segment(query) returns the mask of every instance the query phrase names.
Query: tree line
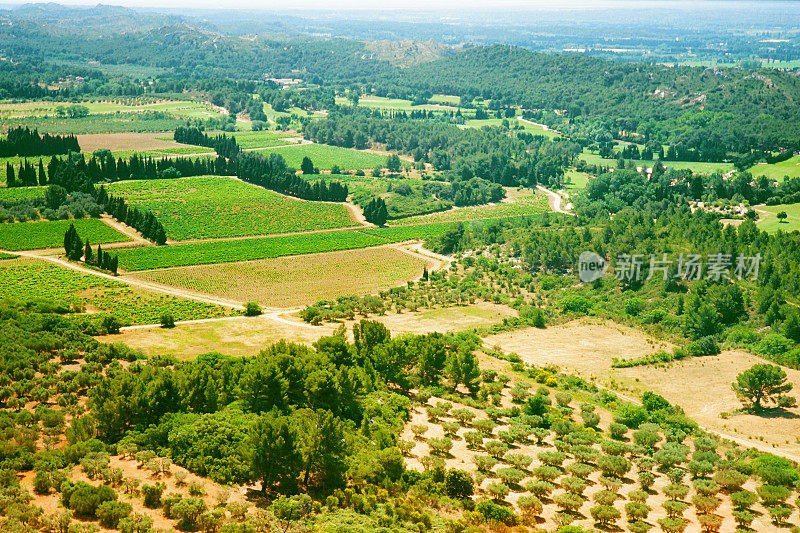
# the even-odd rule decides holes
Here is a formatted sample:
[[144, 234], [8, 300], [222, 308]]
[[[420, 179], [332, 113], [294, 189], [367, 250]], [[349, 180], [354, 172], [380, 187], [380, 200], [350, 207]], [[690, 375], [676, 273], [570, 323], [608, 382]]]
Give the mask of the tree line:
[[66, 154], [70, 152], [81, 152], [77, 139], [74, 135], [52, 135], [47, 133], [40, 135], [37, 129], [32, 130], [27, 127], [20, 126], [9, 130], [5, 139], [0, 139], [0, 157], [21, 156], [32, 156], [62, 154]]
[[682, 145], [703, 160], [756, 150], [783, 150], [798, 143], [798, 119], [793, 109], [800, 92], [800, 81], [792, 73], [769, 69], [759, 70], [759, 83], [753, 83], [754, 74], [750, 71], [732, 68], [717, 68], [712, 72], [702, 67], [672, 67], [604, 60], [584, 55], [543, 54], [507, 45], [474, 47], [462, 54], [373, 77], [372, 92], [378, 95], [413, 95], [422, 92], [459, 95], [462, 102], [472, 102], [475, 98], [490, 99], [493, 105], [504, 107], [518, 106], [530, 110], [558, 110], [559, 114], [549, 113], [546, 124], [572, 136], [598, 141], [605, 136], [616, 138], [633, 133], [644, 142], [652, 140], [665, 145]]
[[154, 242], [158, 245], [165, 245], [167, 239], [166, 232], [162, 223], [150, 211], [141, 211], [136, 207], [130, 207], [125, 199], [108, 194], [102, 185], [98, 191], [98, 202], [104, 205], [106, 212], [119, 221], [124, 223], [140, 232], [146, 238]]
[[452, 181], [458, 177], [476, 177], [505, 186], [548, 184], [561, 181], [565, 169], [582, 149], [579, 145], [564, 139], [552, 140], [519, 132], [514, 132], [507, 128], [460, 128], [453, 124], [401, 117], [385, 118], [381, 112], [360, 108], [341, 108], [324, 119], [311, 122], [304, 126], [304, 135], [315, 142], [346, 147], [365, 148], [372, 144], [382, 145], [387, 150], [411, 155], [418, 163], [430, 163], [434, 170], [442, 171], [446, 179]]
[[214, 149], [218, 155], [227, 158], [233, 158], [240, 152], [240, 148], [234, 136], [229, 137], [224, 133], [212, 136], [202, 131], [196, 126], [177, 127], [174, 133], [174, 140], [179, 143], [208, 147]]
[[25, 159], [18, 167], [6, 162], [7, 187], [47, 185], [55, 182], [54, 177], [58, 169], [64, 165], [73, 166], [78, 173], [86, 176], [92, 184], [104, 181], [116, 181], [132, 179], [165, 179], [213, 174], [218, 175], [236, 175], [236, 159], [228, 160], [224, 157], [210, 158], [195, 157], [159, 158], [134, 154], [127, 158], [116, 158], [107, 150], [99, 150], [87, 161], [82, 154], [72, 154], [64, 159], [54, 155], [46, 166], [40, 159], [36, 167]]
[[242, 153], [234, 160], [237, 167], [238, 177], [243, 180], [277, 192], [307, 200], [318, 201], [344, 202], [348, 195], [348, 187], [337, 181], [327, 183], [323, 180], [318, 180], [312, 184], [297, 175], [287, 166], [285, 161], [280, 154], [272, 153], [268, 156], [255, 153]]
[[88, 238], [83, 242], [73, 224], [69, 224], [71, 225], [65, 233], [64, 240], [64, 246], [66, 257], [73, 261], [79, 261], [83, 258], [85, 263], [111, 272], [116, 276], [118, 268], [118, 256], [103, 251], [100, 244], [98, 244], [96, 255], [92, 249]]

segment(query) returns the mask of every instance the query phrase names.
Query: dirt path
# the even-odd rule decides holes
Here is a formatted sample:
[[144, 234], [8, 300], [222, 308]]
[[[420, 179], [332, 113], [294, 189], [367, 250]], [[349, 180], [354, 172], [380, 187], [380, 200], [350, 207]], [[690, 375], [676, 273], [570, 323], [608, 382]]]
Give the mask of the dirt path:
[[453, 261], [453, 258], [448, 256], [442, 255], [423, 248], [424, 243], [416, 243], [408, 247], [405, 251], [408, 253], [410, 248], [416, 254], [420, 256], [432, 259], [438, 262], [437, 266], [433, 270], [447, 269]]
[[558, 213], [565, 214], [571, 216], [575, 216], [575, 214], [569, 211], [562, 209], [561, 204], [563, 199], [561, 195], [544, 187], [540, 185], [536, 185], [537, 189], [547, 194], [548, 196], [548, 204], [552, 210]]
[[[106, 214], [102, 214], [101, 219], [103, 222], [115, 230], [127, 236], [137, 244], [144, 246], [151, 246], [155, 244], [145, 238], [142, 235], [132, 228], [118, 221], [112, 217]], [[129, 242], [124, 244], [130, 244]]]
[[[322, 326], [316, 326], [303, 322], [289, 320], [282, 317], [285, 315], [298, 312], [302, 310], [300, 307], [295, 309], [287, 309], [271, 310], [259, 316], [287, 325], [312, 329], [322, 329]], [[224, 317], [178, 321], [175, 322], [175, 326], [211, 323], [245, 319], [249, 317], [237, 316], [231, 316], [229, 317]], [[161, 328], [161, 324], [143, 324], [139, 325], [127, 326], [120, 328], [121, 331], [131, 331]]]
[[526, 123], [539, 127], [546, 131], [551, 131], [555, 133], [560, 133], [550, 128], [546, 125], [528, 120], [521, 117], [517, 117], [517, 120]]
[[0, 250], [3, 253], [42, 260], [86, 274], [95, 276], [110, 280], [119, 282], [144, 289], [169, 295], [201, 302], [230, 308], [243, 311], [245, 308], [241, 304], [186, 290], [174, 288], [174, 287], [131, 279], [124, 276], [115, 276], [94, 270], [65, 260], [58, 257], [41, 255], [30, 252], [13, 252], [4, 250]]
[[361, 208], [354, 204], [349, 202], [342, 203], [347, 208], [350, 213], [351, 217], [363, 227], [377, 227], [373, 224], [368, 222], [365, 217]]

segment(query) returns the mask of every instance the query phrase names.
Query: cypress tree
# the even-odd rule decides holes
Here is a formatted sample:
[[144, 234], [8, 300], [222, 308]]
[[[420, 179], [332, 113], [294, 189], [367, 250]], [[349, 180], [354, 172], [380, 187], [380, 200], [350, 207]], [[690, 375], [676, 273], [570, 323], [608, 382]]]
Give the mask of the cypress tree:
[[84, 252], [84, 260], [87, 264], [91, 264], [93, 261], [93, 253], [88, 237], [87, 238], [85, 243]]
[[48, 185], [47, 184], [47, 176], [44, 169], [43, 163], [41, 158], [40, 157], [38, 164], [38, 181], [40, 186]]
[[73, 224], [72, 223], [65, 234], [64, 241], [64, 246], [67, 258], [74, 261], [80, 260], [84, 252], [83, 242], [79, 236]]
[[14, 167], [11, 163], [7, 163], [6, 167], [7, 181], [7, 187], [13, 187], [17, 186]]
[[115, 275], [117, 275], [118, 265], [118, 256], [114, 255], [109, 262], [109, 267], [108, 269]]

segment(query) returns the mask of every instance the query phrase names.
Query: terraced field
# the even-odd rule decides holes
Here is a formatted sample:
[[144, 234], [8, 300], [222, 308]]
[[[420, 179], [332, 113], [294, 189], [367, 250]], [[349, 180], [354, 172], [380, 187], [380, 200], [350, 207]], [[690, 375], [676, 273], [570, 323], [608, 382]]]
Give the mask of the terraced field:
[[150, 292], [134, 288], [126, 284], [60, 267], [37, 259], [19, 258], [0, 261], [0, 299], [13, 299], [21, 301], [46, 300], [62, 306], [87, 309], [91, 318], [100, 318], [108, 314], [115, 316], [125, 325], [158, 323], [162, 314], [170, 313], [178, 320], [227, 316], [229, 311], [222, 307]]
[[356, 225], [347, 209], [341, 204], [302, 201], [227, 177], [193, 177], [174, 180], [146, 180], [118, 182], [108, 186], [109, 192], [123, 196], [130, 201], [132, 205], [139, 206], [155, 214], [165, 227], [168, 237], [175, 240], [218, 238], [283, 233], [344, 227]]
[[70, 224], [74, 224], [78, 233], [84, 241], [88, 238], [92, 245], [129, 241], [130, 238], [117, 231], [98, 219], [79, 219], [75, 220], [40, 221], [0, 224], [0, 248], [12, 251], [17, 251], [50, 248], [58, 248], [63, 246], [64, 235]]
[[390, 247], [377, 247], [368, 249], [319, 253], [300, 256], [213, 265], [194, 266], [147, 271], [137, 274], [137, 278], [210, 294], [235, 301], [258, 301], [262, 306], [277, 307], [289, 307], [307, 305], [323, 299], [330, 299], [343, 295], [369, 294], [404, 283], [421, 275], [425, 261]]

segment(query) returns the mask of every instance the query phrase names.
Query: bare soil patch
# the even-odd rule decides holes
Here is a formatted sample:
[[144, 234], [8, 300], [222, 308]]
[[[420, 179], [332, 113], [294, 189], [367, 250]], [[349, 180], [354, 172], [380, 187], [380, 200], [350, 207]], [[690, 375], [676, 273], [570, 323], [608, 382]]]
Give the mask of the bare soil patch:
[[162, 133], [127, 133], [105, 134], [88, 134], [78, 135], [78, 142], [83, 152], [92, 152], [97, 149], [107, 148], [112, 151], [121, 151], [130, 150], [143, 151], [157, 149], [166, 149], [186, 147], [187, 146], [171, 140], [162, 140], [168, 134]]

